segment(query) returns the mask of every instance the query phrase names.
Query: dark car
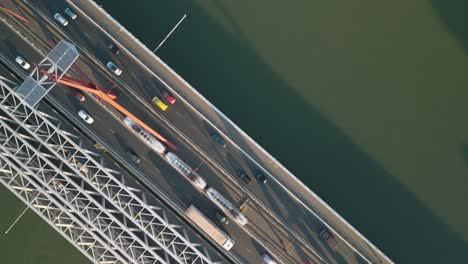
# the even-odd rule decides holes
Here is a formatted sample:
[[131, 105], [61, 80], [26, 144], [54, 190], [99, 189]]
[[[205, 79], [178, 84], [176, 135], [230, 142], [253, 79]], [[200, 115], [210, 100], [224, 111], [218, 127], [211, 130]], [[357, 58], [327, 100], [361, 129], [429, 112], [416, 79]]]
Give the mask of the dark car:
[[226, 148], [227, 145], [223, 138], [219, 135], [215, 133], [213, 135], [212, 133], [212, 138], [213, 140], [224, 148]]
[[336, 249], [338, 247], [338, 243], [333, 236], [328, 230], [324, 229], [322, 229], [319, 234], [321, 238], [328, 242], [328, 243], [332, 249]]
[[268, 180], [263, 173], [259, 172], [258, 170], [255, 174], [255, 179], [257, 179], [257, 181], [262, 183], [266, 183]]
[[81, 102], [85, 101], [85, 97], [79, 90], [73, 89], [72, 91], [72, 95], [79, 101]]
[[251, 183], [251, 178], [248, 176], [247, 176], [245, 172], [241, 170], [238, 170], [236, 173], [237, 176], [246, 184], [247, 184], [247, 185]]
[[120, 53], [120, 50], [116, 44], [112, 43], [111, 42], [108, 46], [108, 47], [111, 51], [112, 52], [117, 55]]
[[219, 211], [217, 211], [216, 214], [217, 219], [222, 223], [224, 224], [228, 224], [229, 222], [228, 218], [225, 215], [225, 214]]
[[265, 183], [267, 182], [267, 178], [260, 172], [258, 170], [255, 174], [256, 179], [258, 182]]
[[136, 163], [140, 163], [141, 159], [140, 158], [134, 151], [135, 150], [129, 149], [128, 148], [127, 153], [130, 157], [131, 160]]

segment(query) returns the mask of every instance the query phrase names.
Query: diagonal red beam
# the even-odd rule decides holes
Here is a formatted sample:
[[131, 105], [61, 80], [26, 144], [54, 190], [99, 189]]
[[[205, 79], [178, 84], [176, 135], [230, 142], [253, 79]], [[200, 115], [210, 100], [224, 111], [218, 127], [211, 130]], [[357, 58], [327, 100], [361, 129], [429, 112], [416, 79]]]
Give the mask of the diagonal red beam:
[[134, 115], [125, 108], [112, 99], [110, 95], [105, 93], [101, 90], [92, 88], [82, 84], [81, 81], [77, 80], [67, 77], [63, 76], [57, 80], [57, 75], [48, 73], [45, 70], [38, 67], [39, 71], [44, 74], [50, 79], [58, 83], [72, 87], [81, 90], [91, 93], [95, 94], [108, 103], [124, 115], [130, 118], [141, 127], [147, 131], [169, 147], [176, 152], [177, 147], [157, 132], [147, 125], [141, 120]]
[[4, 7], [0, 7], [0, 9], [17, 18], [21, 20], [26, 23], [29, 23], [29, 20], [18, 14]]

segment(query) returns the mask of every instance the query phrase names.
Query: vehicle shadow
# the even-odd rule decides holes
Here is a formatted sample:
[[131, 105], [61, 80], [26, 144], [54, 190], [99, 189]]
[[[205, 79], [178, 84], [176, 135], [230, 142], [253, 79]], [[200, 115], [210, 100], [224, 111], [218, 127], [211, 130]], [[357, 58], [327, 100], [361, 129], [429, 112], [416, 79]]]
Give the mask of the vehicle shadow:
[[455, 38], [465, 50], [465, 52], [468, 52], [468, 29], [466, 25], [468, 24], [468, 18], [466, 15], [466, 10], [468, 10], [468, 1], [460, 1], [428, 0], [434, 9], [438, 14], [448, 30]]

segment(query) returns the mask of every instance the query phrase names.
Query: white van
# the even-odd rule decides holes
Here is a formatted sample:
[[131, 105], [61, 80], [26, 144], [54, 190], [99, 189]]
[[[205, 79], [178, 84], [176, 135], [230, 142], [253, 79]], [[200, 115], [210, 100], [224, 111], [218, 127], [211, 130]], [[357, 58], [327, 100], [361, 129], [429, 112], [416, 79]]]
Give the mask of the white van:
[[262, 256], [263, 263], [268, 264], [277, 264], [270, 256], [264, 253]]

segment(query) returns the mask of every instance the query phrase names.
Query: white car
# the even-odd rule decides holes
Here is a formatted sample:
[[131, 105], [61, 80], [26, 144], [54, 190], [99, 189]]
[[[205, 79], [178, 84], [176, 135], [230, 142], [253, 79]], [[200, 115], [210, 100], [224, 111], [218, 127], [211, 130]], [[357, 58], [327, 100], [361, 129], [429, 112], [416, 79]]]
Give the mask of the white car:
[[21, 56], [17, 56], [15, 59], [16, 62], [22, 67], [26, 70], [28, 70], [30, 68], [30, 64], [24, 60]]
[[66, 26], [68, 25], [68, 20], [65, 19], [60, 13], [56, 13], [54, 16], [54, 17], [61, 25]]
[[76, 20], [77, 16], [71, 9], [67, 7], [64, 11], [69, 17], [70, 15], [70, 18], [74, 20], [75, 18]]
[[91, 124], [95, 121], [94, 120], [88, 113], [83, 110], [79, 110], [78, 113], [79, 117], [83, 119], [86, 123]]
[[122, 71], [122, 70], [115, 65], [115, 64], [111, 61], [107, 63], [107, 67], [113, 72], [117, 75], [121, 75]]

